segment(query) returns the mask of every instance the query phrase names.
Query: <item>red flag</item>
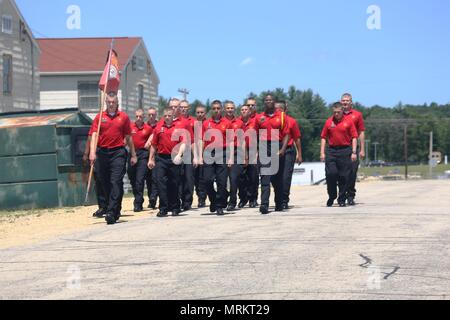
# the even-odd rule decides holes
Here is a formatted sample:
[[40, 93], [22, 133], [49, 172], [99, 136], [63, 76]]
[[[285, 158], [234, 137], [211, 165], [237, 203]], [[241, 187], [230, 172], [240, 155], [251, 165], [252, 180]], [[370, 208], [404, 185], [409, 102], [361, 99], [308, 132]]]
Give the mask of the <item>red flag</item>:
[[118, 60], [117, 54], [114, 50], [110, 50], [108, 60], [101, 78], [99, 83], [99, 87], [101, 91], [107, 90], [107, 93], [113, 91], [117, 93], [119, 89], [120, 83], [119, 65]]

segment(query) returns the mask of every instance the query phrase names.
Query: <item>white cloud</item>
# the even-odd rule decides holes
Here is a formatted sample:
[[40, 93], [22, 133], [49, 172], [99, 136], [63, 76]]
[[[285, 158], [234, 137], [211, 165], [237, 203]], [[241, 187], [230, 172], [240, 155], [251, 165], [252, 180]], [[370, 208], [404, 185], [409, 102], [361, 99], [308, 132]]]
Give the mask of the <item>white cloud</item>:
[[241, 63], [240, 66], [246, 66], [252, 64], [254, 60], [253, 61], [253, 57], [249, 57], [245, 58]]

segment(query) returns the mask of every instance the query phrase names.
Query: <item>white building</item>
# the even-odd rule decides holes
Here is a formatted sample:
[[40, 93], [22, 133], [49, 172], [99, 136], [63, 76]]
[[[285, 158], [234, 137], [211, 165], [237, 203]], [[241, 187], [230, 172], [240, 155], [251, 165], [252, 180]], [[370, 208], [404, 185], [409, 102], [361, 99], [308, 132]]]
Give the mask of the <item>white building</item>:
[[[37, 39], [42, 51], [40, 62], [41, 88], [41, 110], [69, 108], [75, 107], [92, 116], [98, 113], [99, 108], [100, 92], [98, 88], [98, 84], [106, 63], [107, 57], [111, 44], [112, 38], [71, 38], [67, 39]], [[142, 38], [114, 38], [114, 49], [117, 53], [121, 70], [121, 84], [118, 95], [121, 109], [131, 115], [139, 107], [147, 108], [158, 104], [158, 91], [160, 81], [146, 47]]]
[[39, 109], [39, 63], [40, 51], [39, 46], [26, 22], [19, 10], [14, 0], [0, 0], [0, 104], [0, 112], [7, 112], [37, 110]]

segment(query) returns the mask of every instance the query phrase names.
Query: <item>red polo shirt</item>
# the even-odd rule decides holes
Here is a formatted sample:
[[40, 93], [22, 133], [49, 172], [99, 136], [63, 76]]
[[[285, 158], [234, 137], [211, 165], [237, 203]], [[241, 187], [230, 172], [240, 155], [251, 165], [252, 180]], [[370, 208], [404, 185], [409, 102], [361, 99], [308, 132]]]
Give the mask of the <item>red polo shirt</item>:
[[171, 155], [173, 150], [176, 146], [182, 142], [186, 141], [183, 134], [179, 135], [179, 138], [173, 140], [177, 140], [172, 142], [172, 137], [176, 137], [174, 135], [178, 129], [173, 123], [170, 127], [165, 123], [161, 124], [163, 125], [158, 125], [153, 133], [152, 145], [156, 148], [158, 154]]
[[[98, 143], [98, 147], [102, 148], [111, 149], [125, 146], [125, 142], [124, 140], [126, 136], [131, 135], [131, 123], [127, 114], [123, 112], [118, 111], [115, 115], [111, 117], [106, 111], [101, 114], [101, 125]], [[97, 115], [95, 118], [91, 128], [92, 133], [98, 131], [98, 124], [100, 115]]]
[[153, 132], [153, 128], [144, 123], [142, 127], [139, 128], [135, 122], [134, 121], [131, 125], [131, 133], [134, 145], [136, 150], [143, 149], [145, 149], [145, 146], [149, 138]]
[[344, 118], [339, 122], [335, 122], [334, 117], [330, 117], [325, 124], [321, 136], [322, 139], [328, 139], [328, 143], [330, 147], [335, 147], [352, 146], [352, 138], [358, 138], [358, 133], [355, 126], [352, 121], [348, 120]]
[[345, 113], [344, 112], [344, 117], [347, 119], [351, 120], [354, 124], [357, 130], [358, 134], [360, 134], [365, 131], [365, 126], [363, 117], [362, 113], [356, 110], [352, 109], [349, 112]]
[[228, 120], [228, 130], [232, 130], [235, 136], [233, 140], [235, 141], [227, 141], [227, 147], [231, 146], [230, 145], [230, 144], [234, 144], [234, 147], [237, 147], [242, 144], [242, 141], [238, 141], [238, 133], [236, 133], [240, 130], [244, 131], [243, 129], [244, 125], [241, 119], [237, 117], [236, 117], [231, 120], [229, 118], [225, 118]]
[[[280, 111], [275, 111], [274, 114], [270, 115], [264, 112], [260, 114], [256, 115], [255, 120], [256, 127], [260, 135], [260, 141], [282, 141], [285, 136], [289, 133], [289, 125], [286, 124], [282, 125], [282, 115]], [[278, 134], [273, 130], [279, 130]]]
[[[226, 118], [222, 117], [217, 121], [212, 118], [211, 118], [207, 120], [203, 123], [203, 134], [204, 148], [211, 146], [211, 148], [225, 148], [226, 146], [226, 132], [228, 128], [229, 122]], [[211, 129], [215, 129], [222, 134], [222, 141], [216, 141], [216, 137], [215, 136], [211, 136], [206, 139], [206, 135], [208, 131], [213, 130]], [[211, 141], [206, 141], [209, 140]]]
[[[258, 141], [257, 142], [258, 136], [258, 132], [256, 128], [255, 117], [251, 118], [246, 122], [244, 122], [242, 117], [240, 118], [243, 124], [243, 132], [249, 135], [245, 137], [245, 141], [247, 149], [250, 147], [255, 145]], [[250, 135], [251, 130], [253, 130], [255, 134], [254, 136]]]
[[286, 122], [289, 127], [289, 129], [290, 139], [288, 143], [288, 147], [292, 147], [297, 139], [301, 138], [301, 135], [300, 128], [296, 120], [293, 118], [287, 115], [286, 116]]

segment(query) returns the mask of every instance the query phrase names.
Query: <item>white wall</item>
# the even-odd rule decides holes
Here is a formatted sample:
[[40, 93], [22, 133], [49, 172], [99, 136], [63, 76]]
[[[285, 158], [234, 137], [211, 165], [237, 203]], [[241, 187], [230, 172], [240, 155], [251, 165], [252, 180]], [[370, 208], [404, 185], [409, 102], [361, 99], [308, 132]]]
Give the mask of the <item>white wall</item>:
[[300, 166], [296, 165], [293, 177], [292, 185], [302, 186], [311, 185], [311, 172], [313, 172], [313, 183], [316, 183], [324, 179], [325, 179], [325, 163], [316, 162], [318, 163], [304, 163]]

